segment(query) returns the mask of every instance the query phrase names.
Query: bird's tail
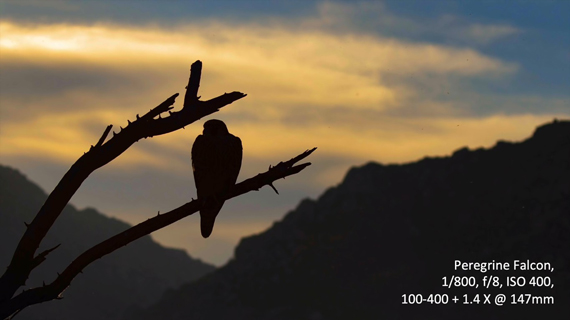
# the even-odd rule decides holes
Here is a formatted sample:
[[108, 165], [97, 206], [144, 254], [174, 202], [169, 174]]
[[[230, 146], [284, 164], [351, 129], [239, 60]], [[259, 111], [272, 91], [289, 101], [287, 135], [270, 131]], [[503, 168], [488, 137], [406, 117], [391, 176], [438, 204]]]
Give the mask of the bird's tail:
[[204, 238], [208, 238], [212, 232], [215, 220], [223, 205], [225, 201], [219, 201], [214, 197], [208, 197], [204, 202], [202, 206], [200, 211], [201, 223], [201, 233]]

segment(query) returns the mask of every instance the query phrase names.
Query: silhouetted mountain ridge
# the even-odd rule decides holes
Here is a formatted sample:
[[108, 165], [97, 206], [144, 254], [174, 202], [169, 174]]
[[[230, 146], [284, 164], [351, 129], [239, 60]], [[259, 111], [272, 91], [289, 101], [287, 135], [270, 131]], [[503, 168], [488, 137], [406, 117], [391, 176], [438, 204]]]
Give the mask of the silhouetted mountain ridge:
[[[129, 319], [405, 319], [413, 318], [432, 319], [536, 319], [567, 319], [570, 288], [568, 243], [570, 239], [570, 121], [555, 121], [538, 128], [532, 137], [520, 143], [500, 142], [490, 149], [459, 149], [450, 157], [425, 158], [417, 162], [400, 165], [369, 164], [349, 170], [342, 184], [327, 190], [318, 200], [305, 200], [265, 232], [242, 239], [235, 251], [235, 258], [223, 267], [195, 282], [167, 292], [156, 305], [133, 314]], [[550, 262], [556, 267], [553, 273], [535, 272], [522, 275], [550, 275], [555, 283], [554, 289], [530, 287], [519, 289], [450, 289], [442, 287], [442, 277], [454, 275], [484, 276], [476, 271], [454, 271], [454, 259], [468, 262], [497, 261], [513, 263], [513, 259]], [[402, 294], [439, 293], [461, 297], [467, 293], [527, 293], [555, 296], [556, 304], [547, 306], [506, 305], [502, 307], [483, 305], [475, 306], [450, 303], [444, 306], [402, 305]], [[503, 271], [495, 275], [520, 275], [522, 271], [512, 272]]]
[[[182, 250], [162, 247], [147, 236], [91, 264], [72, 283], [64, 294], [64, 299], [32, 306], [21, 312], [17, 318], [22, 320], [31, 319], [117, 319], [122, 316], [123, 312], [134, 305], [144, 306], [156, 301], [167, 288], [174, 288], [185, 282], [190, 282], [211, 271], [214, 267], [190, 257]], [[92, 208], [80, 210], [68, 204], [40, 246], [40, 251], [61, 243], [59, 248], [50, 254], [45, 262], [32, 273], [27, 285], [31, 287], [41, 285], [43, 280], [49, 283], [75, 258], [82, 252], [103, 240], [127, 229], [130, 225], [119, 220], [105, 216]], [[48, 195], [43, 190], [30, 181], [17, 170], [0, 165], [0, 237], [0, 266], [7, 266], [25, 229], [24, 222], [30, 223]]]

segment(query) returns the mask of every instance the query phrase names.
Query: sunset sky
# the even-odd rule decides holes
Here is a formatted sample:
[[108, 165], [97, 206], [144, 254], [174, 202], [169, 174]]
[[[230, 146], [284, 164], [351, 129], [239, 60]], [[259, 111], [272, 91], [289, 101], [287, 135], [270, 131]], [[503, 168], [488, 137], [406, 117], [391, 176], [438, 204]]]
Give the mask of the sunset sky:
[[[244, 143], [244, 161], [238, 182], [312, 147], [319, 148], [308, 160], [314, 164], [298, 175], [277, 182], [278, 196], [268, 187], [227, 202], [217, 220], [211, 238], [201, 239], [197, 214], [153, 234], [153, 238], [165, 245], [186, 249], [190, 255], [220, 266], [228, 260], [240, 238], [267, 229], [306, 197], [317, 198], [326, 188], [340, 183], [348, 169], [372, 161], [384, 163], [408, 163], [428, 156], [445, 156], [462, 147], [491, 147], [498, 139], [519, 141], [530, 136], [536, 126], [555, 119], [570, 118], [570, 18], [570, 1], [230, 1], [0, 1], [0, 163], [19, 169], [49, 193], [76, 159], [96, 143], [107, 125], [122, 126], [179, 91], [183, 96], [192, 62], [203, 61], [202, 79], [199, 93], [204, 101], [230, 91], [242, 91], [248, 96], [180, 131], [138, 142], [113, 162], [93, 173], [70, 202], [79, 208], [90, 207], [133, 224], [186, 203], [196, 196], [190, 160], [191, 145], [207, 119], [220, 118]], [[180, 96], [174, 106], [179, 110], [183, 100]]]

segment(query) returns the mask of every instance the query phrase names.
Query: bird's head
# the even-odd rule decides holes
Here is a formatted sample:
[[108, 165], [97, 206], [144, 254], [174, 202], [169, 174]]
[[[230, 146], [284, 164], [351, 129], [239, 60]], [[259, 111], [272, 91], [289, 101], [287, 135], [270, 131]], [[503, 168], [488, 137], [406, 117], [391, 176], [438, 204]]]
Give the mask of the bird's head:
[[229, 134], [229, 132], [224, 122], [220, 120], [214, 119], [205, 122], [203, 126], [204, 127], [203, 134], [207, 136], [217, 136]]

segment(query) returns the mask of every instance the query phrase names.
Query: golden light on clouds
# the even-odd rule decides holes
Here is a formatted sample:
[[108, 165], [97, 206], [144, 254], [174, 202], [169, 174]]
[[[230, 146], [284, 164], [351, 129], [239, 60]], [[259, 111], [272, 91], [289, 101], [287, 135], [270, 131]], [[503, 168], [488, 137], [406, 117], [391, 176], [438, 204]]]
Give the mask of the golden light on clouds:
[[[227, 115], [231, 131], [243, 138], [247, 157], [266, 159], [293, 155], [305, 148], [317, 146], [323, 155], [351, 159], [358, 163], [369, 160], [408, 161], [429, 154], [447, 153], [461, 145], [488, 145], [498, 138], [522, 133], [553, 116], [497, 116], [478, 118], [444, 114], [437, 118], [388, 116], [382, 112], [397, 110], [412, 98], [422, 101], [422, 93], [409, 80], [424, 77], [500, 77], [516, 72], [517, 65], [489, 57], [470, 49], [354, 34], [339, 35], [316, 30], [302, 31], [277, 25], [263, 28], [253, 25], [227, 25], [215, 22], [164, 29], [150, 27], [136, 29], [118, 25], [20, 25], [9, 22], [0, 22], [0, 40], [1, 66], [19, 65], [52, 68], [66, 70], [67, 65], [88, 77], [91, 69], [114, 70], [134, 84], [125, 84], [122, 92], [97, 92], [96, 88], [64, 89], [46, 99], [21, 101], [11, 96], [2, 99], [27, 110], [29, 115], [2, 122], [0, 155], [16, 157], [38, 154], [70, 164], [98, 140], [98, 134], [92, 128], [113, 123], [115, 128], [157, 104], [173, 92], [180, 92], [186, 82], [190, 63], [198, 59], [205, 61], [200, 95], [207, 99], [227, 91], [238, 90], [249, 95], [213, 116], [222, 118]], [[161, 166], [166, 164], [183, 169], [187, 166], [136, 146], [120, 158], [119, 164]], [[153, 142], [184, 153], [201, 130], [198, 125], [190, 133], [156, 137]], [[426, 96], [423, 107], [430, 110], [450, 110], [449, 103]], [[313, 117], [307, 121], [299, 111], [310, 111]], [[73, 110], [57, 107], [70, 104], [79, 106]], [[146, 79], [148, 87], [138, 88], [141, 79]], [[363, 115], [364, 110], [374, 112], [375, 118]], [[51, 106], [49, 112], [42, 112], [42, 104]], [[387, 77], [399, 79], [395, 81], [383, 81]], [[432, 128], [428, 133], [421, 127]], [[109, 82], [115, 74], [109, 73]], [[332, 111], [337, 114], [331, 121]]]
[[[287, 156], [290, 151], [283, 146], [315, 145], [319, 147], [319, 153], [337, 157], [348, 156], [357, 159], [369, 160], [378, 159], [393, 163], [418, 159], [425, 155], [441, 155], [450, 154], [454, 149], [466, 145], [473, 147], [491, 147], [498, 138], [515, 140], [530, 136], [529, 128], [533, 128], [538, 124], [553, 120], [550, 115], [538, 116], [529, 114], [517, 116], [494, 116], [481, 119], [469, 118], [414, 119], [404, 120], [390, 118], [378, 121], [376, 130], [372, 129], [352, 130], [342, 130], [340, 134], [335, 127], [320, 126], [309, 128], [280, 126], [259, 124], [254, 127], [244, 126], [233, 126], [232, 131], [239, 135], [244, 141], [244, 147], [248, 153], [265, 158], [274, 157], [278, 158]], [[259, 132], [274, 132], [285, 134], [268, 134], [262, 140], [259, 136]], [[392, 121], [399, 121], [400, 130], [395, 130]]]

